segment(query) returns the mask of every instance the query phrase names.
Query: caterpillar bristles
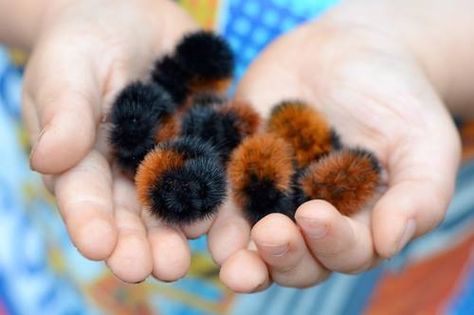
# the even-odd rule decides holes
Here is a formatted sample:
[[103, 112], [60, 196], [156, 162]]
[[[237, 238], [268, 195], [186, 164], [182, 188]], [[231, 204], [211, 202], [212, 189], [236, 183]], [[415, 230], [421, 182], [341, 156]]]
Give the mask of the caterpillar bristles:
[[240, 143], [244, 138], [256, 132], [260, 121], [259, 115], [246, 103], [240, 103], [230, 102], [223, 105], [219, 104], [213, 106], [208, 104], [202, 105], [195, 105], [185, 114], [182, 120], [181, 133], [184, 136], [190, 136], [197, 137], [210, 143], [219, 153], [224, 164], [228, 159], [230, 154]]
[[217, 158], [217, 154], [210, 145], [198, 139], [192, 138], [181, 138], [176, 140], [163, 143], [148, 153], [138, 169], [135, 179], [139, 199], [155, 216], [168, 223], [182, 225], [188, 224], [214, 215], [226, 196], [226, 184], [225, 171]]
[[121, 169], [130, 174], [134, 174], [137, 167], [144, 157], [155, 145], [155, 134], [160, 122], [170, 116], [175, 110], [174, 104], [169, 95], [163, 88], [155, 84], [146, 84], [138, 82], [129, 85], [119, 94], [112, 107], [110, 112], [111, 128], [109, 140], [114, 155]]
[[[166, 141], [185, 135], [182, 132], [182, 126], [183, 116], [185, 120], [190, 115], [190, 111], [195, 107], [201, 106], [204, 107], [217, 107], [225, 103], [226, 99], [214, 93], [199, 93], [188, 98], [185, 104], [180, 107], [175, 114], [170, 116], [162, 122], [159, 129], [157, 129], [155, 136], [156, 143], [160, 143]], [[191, 133], [190, 136], [194, 136]]]
[[173, 54], [167, 55], [156, 61], [151, 76], [153, 81], [163, 86], [170, 94], [174, 102], [182, 107], [186, 105], [188, 98], [195, 94], [206, 93], [221, 94], [227, 90], [231, 83], [234, 64], [234, 57], [229, 45], [223, 38], [210, 32], [200, 31], [185, 36], [177, 46]]
[[173, 114], [175, 115], [171, 115], [163, 119], [158, 127], [155, 131], [155, 143], [157, 144], [177, 138], [179, 136], [180, 128], [180, 121], [179, 117], [177, 113]]
[[247, 137], [256, 133], [260, 126], [261, 122], [261, 117], [249, 103], [238, 101], [232, 101], [219, 108], [219, 111], [224, 114], [232, 114], [238, 117], [236, 126], [238, 131], [243, 137]]
[[338, 151], [334, 151], [311, 164], [304, 172], [298, 181], [301, 191], [305, 195], [305, 200], [318, 199], [326, 200], [339, 210], [344, 215], [350, 216], [355, 213], [370, 201], [374, 196], [380, 181], [380, 164], [374, 155], [370, 152], [361, 148], [351, 149], [344, 148]]
[[252, 225], [268, 214], [276, 212], [285, 214], [293, 218], [295, 208], [293, 203], [292, 192], [292, 182], [294, 174], [293, 156], [293, 152], [290, 146], [283, 140], [271, 134], [258, 134], [250, 137], [244, 140], [240, 146], [234, 151], [228, 165], [228, 175], [233, 197], [238, 207], [242, 209]]
[[296, 161], [300, 169], [303, 168], [319, 158], [340, 147], [340, 141], [335, 131], [331, 129], [325, 117], [308, 105], [300, 101], [285, 101], [274, 107], [268, 122], [267, 128], [269, 132], [272, 132], [286, 140], [295, 149]]
[[181, 105], [183, 104], [190, 93], [189, 83], [191, 79], [188, 74], [178, 63], [174, 57], [170, 56], [166, 56], [156, 62], [154, 68], [152, 72], [152, 80], [158, 84], [164, 87], [169, 93], [176, 104]]
[[224, 91], [230, 84], [233, 72], [234, 62], [233, 52], [227, 42], [220, 36], [211, 32], [204, 31], [200, 31], [186, 35], [177, 47], [175, 53], [176, 60], [180, 65], [189, 74], [190, 82], [190, 87], [193, 92], [206, 91], [214, 91], [212, 92]]
[[177, 139], [163, 144], [163, 146], [168, 147], [172, 150], [177, 152], [181, 154], [186, 160], [200, 158], [207, 157], [218, 161], [219, 155], [213, 146], [199, 138], [195, 137], [182, 137]]
[[195, 94], [191, 97], [190, 102], [190, 107], [198, 105], [199, 106], [217, 106], [222, 105], [226, 103], [226, 98], [221, 95], [219, 95], [215, 93], [209, 92], [203, 92]]

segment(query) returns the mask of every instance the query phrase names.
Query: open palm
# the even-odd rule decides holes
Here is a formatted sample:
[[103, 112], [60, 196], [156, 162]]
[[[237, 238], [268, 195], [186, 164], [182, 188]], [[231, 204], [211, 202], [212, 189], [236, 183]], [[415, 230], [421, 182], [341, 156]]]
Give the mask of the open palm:
[[[23, 114], [33, 145], [30, 161], [33, 169], [43, 174], [48, 188], [55, 194], [60, 212], [73, 242], [80, 252], [89, 259], [105, 261], [117, 277], [128, 282], [140, 282], [151, 274], [160, 280], [172, 281], [185, 276], [190, 263], [190, 252], [186, 238], [194, 238], [208, 231], [212, 225], [216, 235], [224, 234], [223, 225], [237, 226], [237, 231], [242, 231], [243, 219], [234, 220], [225, 208], [220, 213], [215, 224], [210, 220], [181, 228], [169, 226], [147, 215], [140, 207], [132, 181], [124, 177], [111, 162], [109, 150], [107, 114], [116, 95], [129, 82], [147, 77], [155, 58], [171, 51], [184, 34], [197, 28], [190, 17], [169, 0], [142, 0], [138, 1], [85, 1], [63, 2], [50, 8], [26, 69], [23, 98]], [[222, 250], [243, 247], [249, 241], [249, 228], [236, 238], [230, 233], [224, 233], [229, 242]]]
[[[326, 115], [331, 123], [340, 134], [344, 144], [363, 147], [373, 151], [380, 160], [384, 170], [385, 189], [374, 205], [351, 217], [342, 216], [331, 204], [321, 200], [309, 201], [298, 208], [295, 222], [280, 214], [273, 214], [264, 218], [253, 227], [251, 234], [256, 247], [239, 251], [228, 259], [221, 270], [221, 278], [231, 289], [246, 292], [265, 288], [271, 280], [286, 286], [304, 287], [320, 282], [331, 271], [351, 273], [364, 271], [375, 265], [380, 258], [389, 258], [399, 252], [408, 241], [433, 229], [443, 218], [452, 194], [460, 155], [460, 144], [455, 127], [444, 105], [411, 52], [395, 39], [378, 30], [355, 24], [335, 24], [324, 20], [307, 24], [277, 40], [252, 65], [238, 88], [237, 97], [250, 101], [267, 117], [272, 105], [286, 99], [299, 99], [313, 104]], [[239, 270], [248, 270], [249, 277], [238, 277]]]

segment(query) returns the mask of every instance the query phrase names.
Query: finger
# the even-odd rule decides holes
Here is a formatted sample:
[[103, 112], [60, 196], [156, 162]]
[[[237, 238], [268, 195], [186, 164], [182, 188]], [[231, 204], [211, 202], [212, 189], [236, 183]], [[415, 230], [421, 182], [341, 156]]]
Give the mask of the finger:
[[214, 260], [218, 265], [222, 265], [230, 256], [239, 250], [247, 247], [250, 239], [250, 226], [248, 222], [238, 210], [231, 200], [227, 200], [219, 212], [208, 233], [208, 244], [209, 250]]
[[305, 203], [299, 207], [296, 213], [295, 218], [298, 225], [301, 229], [307, 244], [316, 259], [328, 269], [333, 271], [347, 273], [356, 273], [364, 271], [370, 268], [374, 263], [376, 258], [374, 253], [371, 233], [367, 223], [358, 221], [342, 215], [332, 205], [325, 201], [319, 200], [314, 200]]
[[138, 201], [133, 183], [129, 180], [118, 174], [115, 177], [113, 187], [113, 196], [115, 208], [115, 219], [118, 231], [118, 237], [117, 244], [112, 254], [107, 260], [107, 264], [115, 275], [124, 282], [135, 283], [143, 281], [152, 273], [153, 263], [150, 245], [147, 236], [145, 227], [140, 217], [140, 205]]
[[252, 239], [255, 243], [258, 249], [259, 254], [268, 266], [273, 281], [283, 286], [298, 287], [307, 287], [315, 284], [325, 279], [328, 273], [313, 257], [306, 246], [304, 239], [296, 225], [287, 216], [276, 213], [267, 216], [260, 220], [252, 229]]
[[[32, 168], [42, 173], [57, 174], [66, 170], [78, 163], [91, 149], [95, 141], [95, 130], [101, 115], [100, 105], [101, 87], [91, 60], [85, 54], [74, 51], [72, 47], [57, 44], [58, 40], [52, 39], [53, 44], [44, 45], [37, 48], [31, 58], [25, 74], [24, 102], [25, 118], [28, 122], [29, 130], [34, 133], [30, 136], [35, 142], [30, 159]], [[36, 114], [37, 118], [32, 117]]]
[[162, 281], [175, 281], [185, 276], [191, 264], [191, 253], [185, 235], [178, 228], [167, 225], [151, 217], [146, 213], [142, 213], [142, 217], [146, 225], [153, 259], [153, 276]]
[[266, 265], [261, 259], [256, 252], [246, 249], [242, 249], [231, 256], [222, 266], [220, 272], [220, 278], [224, 285], [233, 291], [239, 293], [247, 293], [261, 291], [268, 287], [271, 283]]
[[109, 257], [115, 247], [117, 240], [117, 229], [114, 223], [111, 185], [112, 186], [110, 169], [103, 156], [95, 151], [91, 151], [80, 163], [63, 174], [59, 175], [55, 181], [55, 193], [59, 209], [73, 243], [84, 256], [93, 260], [103, 260]]
[[416, 129], [416, 134], [408, 134], [404, 138], [392, 152], [388, 163], [389, 185], [388, 190], [375, 205], [372, 222], [375, 248], [382, 257], [391, 257], [397, 253], [413, 238], [429, 231], [438, 225], [443, 219], [454, 190], [455, 178], [460, 158], [460, 142], [459, 137], [451, 120], [446, 112], [437, 117], [427, 118], [431, 123]]

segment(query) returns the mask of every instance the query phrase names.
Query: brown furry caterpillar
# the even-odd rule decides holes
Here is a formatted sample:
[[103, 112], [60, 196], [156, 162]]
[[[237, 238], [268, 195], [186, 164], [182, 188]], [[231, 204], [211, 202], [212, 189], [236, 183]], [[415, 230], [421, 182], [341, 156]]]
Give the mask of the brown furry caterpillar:
[[360, 148], [354, 149], [345, 148], [339, 151], [334, 151], [311, 164], [297, 181], [305, 200], [318, 199], [326, 200], [339, 210], [342, 214], [348, 216], [353, 214], [359, 210], [372, 199], [380, 182], [380, 174], [381, 168], [379, 163], [373, 154], [366, 150]]
[[332, 130], [325, 117], [310, 106], [300, 101], [285, 101], [275, 106], [268, 121], [267, 130], [286, 140], [295, 149], [296, 161], [299, 168], [304, 168], [312, 162], [332, 151], [340, 148], [340, 143], [339, 138], [334, 130]]

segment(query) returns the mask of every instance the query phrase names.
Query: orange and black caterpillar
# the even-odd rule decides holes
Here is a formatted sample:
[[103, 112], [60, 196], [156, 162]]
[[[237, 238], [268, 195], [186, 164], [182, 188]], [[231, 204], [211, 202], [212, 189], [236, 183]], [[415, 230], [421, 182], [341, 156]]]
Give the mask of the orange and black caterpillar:
[[240, 144], [242, 140], [256, 132], [260, 123], [260, 117], [249, 104], [240, 102], [226, 102], [224, 103], [216, 103], [212, 104], [206, 103], [196, 103], [183, 117], [181, 123], [181, 135], [196, 137], [208, 142], [219, 152], [221, 160], [226, 163], [232, 151]]
[[293, 193], [293, 179], [295, 175], [294, 156], [291, 146], [282, 139], [272, 134], [258, 134], [244, 140], [240, 146], [233, 153], [228, 168], [228, 175], [234, 200], [238, 207], [243, 210], [252, 225], [268, 214], [276, 212], [285, 214], [289, 216], [293, 216], [295, 207]]
[[330, 203], [344, 215], [350, 216], [355, 213], [370, 201], [373, 197], [380, 183], [380, 174], [381, 168], [379, 163], [375, 156], [369, 151], [359, 148], [344, 148], [340, 150], [332, 152], [318, 160], [310, 164], [302, 173], [297, 181], [297, 185], [300, 189], [300, 201], [306, 201], [314, 199], [323, 199]]
[[340, 148], [341, 144], [338, 136], [334, 129], [332, 129], [324, 116], [313, 108], [301, 101], [294, 100], [292, 101], [284, 101], [275, 106], [272, 111], [267, 124], [267, 130], [286, 140], [293, 148], [295, 152], [295, 159], [299, 168], [303, 168], [309, 165], [312, 161], [316, 160], [332, 151]]
[[148, 153], [138, 169], [135, 179], [139, 200], [156, 216], [166, 222], [174, 224], [186, 224], [213, 216], [226, 197], [226, 180], [225, 171], [219, 160], [217, 153], [211, 145], [197, 138], [184, 137], [160, 144]]
[[173, 54], [168, 55], [156, 62], [152, 75], [153, 81], [158, 83], [168, 90], [176, 104], [184, 104], [187, 97], [193, 94], [203, 92], [211, 92], [215, 93], [225, 91], [230, 84], [232, 78], [234, 63], [234, 57], [229, 45], [223, 38], [213, 33], [204, 31], [200, 31], [186, 35], [177, 46]]

